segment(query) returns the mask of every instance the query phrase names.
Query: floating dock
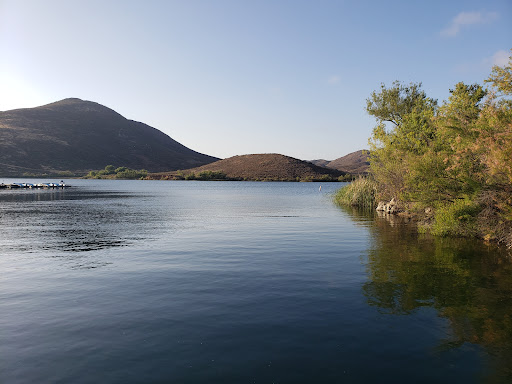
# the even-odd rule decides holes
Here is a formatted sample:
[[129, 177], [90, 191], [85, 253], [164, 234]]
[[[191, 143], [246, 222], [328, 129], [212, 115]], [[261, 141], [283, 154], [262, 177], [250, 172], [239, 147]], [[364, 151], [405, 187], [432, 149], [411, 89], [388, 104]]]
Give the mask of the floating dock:
[[58, 183], [39, 183], [35, 184], [29, 183], [12, 183], [8, 184], [0, 183], [0, 189], [62, 189], [70, 187], [70, 186], [62, 182]]

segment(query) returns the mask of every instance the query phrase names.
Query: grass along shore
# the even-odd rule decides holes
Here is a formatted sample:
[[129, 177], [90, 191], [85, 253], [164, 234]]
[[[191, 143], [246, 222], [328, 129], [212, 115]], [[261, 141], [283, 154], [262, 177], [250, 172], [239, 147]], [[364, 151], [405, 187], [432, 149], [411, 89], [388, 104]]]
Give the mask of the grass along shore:
[[377, 190], [377, 185], [373, 180], [368, 177], [359, 177], [346, 186], [337, 191], [334, 197], [336, 202], [341, 205], [356, 206], [365, 209], [371, 210], [376, 208], [377, 204], [376, 200]]
[[[429, 233], [435, 236], [448, 237], [474, 237], [502, 244], [512, 250], [512, 222], [503, 218], [502, 212], [496, 209], [494, 198], [489, 194], [483, 194], [478, 200], [460, 198], [453, 202], [435, 203], [430, 207], [425, 207], [421, 204], [413, 202], [396, 201], [398, 215], [406, 217], [416, 224], [420, 233]], [[340, 205], [357, 207], [366, 210], [375, 210], [379, 204], [378, 184], [371, 177], [360, 177], [337, 191], [334, 196], [334, 202]]]

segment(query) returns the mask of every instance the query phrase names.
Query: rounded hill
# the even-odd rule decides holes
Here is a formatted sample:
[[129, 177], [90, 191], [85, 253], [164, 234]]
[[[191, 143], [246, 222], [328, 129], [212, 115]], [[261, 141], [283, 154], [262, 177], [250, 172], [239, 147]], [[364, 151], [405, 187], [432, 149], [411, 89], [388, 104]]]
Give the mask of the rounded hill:
[[26, 172], [40, 173], [65, 171], [80, 172], [97, 169], [103, 169], [106, 165], [123, 166], [135, 169], [146, 169], [153, 172], [190, 168], [210, 163], [219, 159], [191, 150], [157, 129], [142, 123], [127, 119], [113, 110], [97, 103], [74, 98], [70, 98], [35, 108], [17, 109], [0, 113], [0, 175], [20, 175]]
[[238, 180], [284, 181], [337, 180], [346, 173], [336, 170], [317, 166], [309, 162], [279, 154], [252, 154], [248, 155], [240, 155], [221, 160], [202, 166], [178, 172], [151, 174], [150, 178], [157, 179], [174, 178], [178, 178], [193, 174], [198, 176], [202, 173], [212, 173], [223, 174], [227, 179]]
[[332, 161], [327, 163], [325, 166], [331, 168], [350, 173], [354, 174], [358, 174], [367, 173], [370, 164], [368, 159], [370, 155], [369, 150], [360, 150], [351, 153]]

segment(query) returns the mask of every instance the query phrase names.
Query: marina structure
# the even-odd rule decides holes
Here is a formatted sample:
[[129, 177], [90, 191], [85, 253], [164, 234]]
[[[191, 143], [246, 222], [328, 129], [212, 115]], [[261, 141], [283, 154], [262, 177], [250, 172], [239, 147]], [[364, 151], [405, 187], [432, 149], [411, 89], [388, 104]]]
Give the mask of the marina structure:
[[31, 183], [7, 183], [9, 184], [0, 183], [0, 189], [53, 189], [62, 188], [60, 189], [71, 187], [62, 181], [58, 183], [51, 182], [49, 183], [39, 183], [35, 184]]

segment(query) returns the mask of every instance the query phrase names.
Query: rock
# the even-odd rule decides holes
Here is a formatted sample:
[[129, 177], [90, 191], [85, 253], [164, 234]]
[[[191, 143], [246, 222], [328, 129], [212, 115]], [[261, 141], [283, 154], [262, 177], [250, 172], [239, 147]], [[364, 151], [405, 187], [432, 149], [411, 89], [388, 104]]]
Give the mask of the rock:
[[386, 211], [386, 204], [387, 206], [386, 202], [382, 201], [381, 200], [378, 204], [377, 208], [375, 209], [378, 211]]
[[376, 209], [377, 211], [381, 211], [390, 214], [396, 214], [400, 212], [397, 202], [394, 197], [387, 203], [383, 201], [379, 202], [377, 207]]
[[392, 214], [397, 212], [396, 207], [396, 201], [393, 197], [392, 199], [386, 206], [386, 213]]

